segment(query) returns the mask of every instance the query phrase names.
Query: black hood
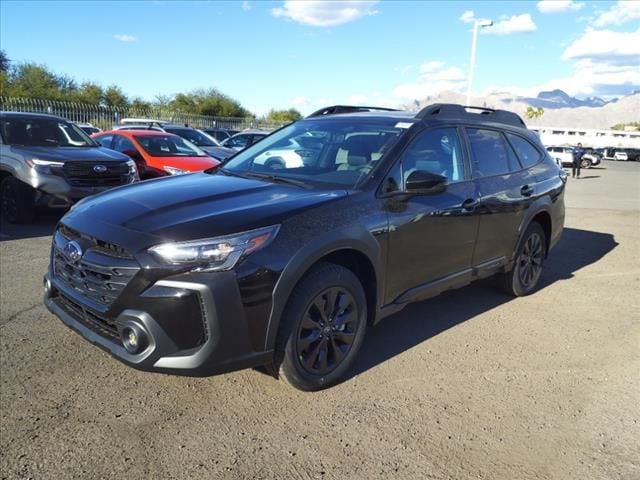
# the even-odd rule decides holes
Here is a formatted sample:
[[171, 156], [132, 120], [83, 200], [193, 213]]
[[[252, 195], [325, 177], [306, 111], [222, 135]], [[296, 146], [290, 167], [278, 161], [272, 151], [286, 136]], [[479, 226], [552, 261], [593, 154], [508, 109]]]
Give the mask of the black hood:
[[69, 161], [97, 161], [101, 162], [118, 161], [126, 161], [131, 158], [119, 152], [101, 147], [57, 147], [35, 146], [24, 146], [12, 145], [11, 150], [27, 158], [34, 158], [43, 160], [58, 161], [62, 162]]
[[260, 227], [279, 223], [293, 213], [343, 198], [347, 195], [346, 191], [309, 189], [257, 180], [226, 176], [222, 174], [194, 173], [148, 181], [108, 191], [85, 200], [72, 209], [62, 220], [68, 226], [92, 234], [87, 229], [99, 223], [117, 226], [124, 230], [138, 232], [149, 241], [180, 241], [211, 237], [244, 231]]

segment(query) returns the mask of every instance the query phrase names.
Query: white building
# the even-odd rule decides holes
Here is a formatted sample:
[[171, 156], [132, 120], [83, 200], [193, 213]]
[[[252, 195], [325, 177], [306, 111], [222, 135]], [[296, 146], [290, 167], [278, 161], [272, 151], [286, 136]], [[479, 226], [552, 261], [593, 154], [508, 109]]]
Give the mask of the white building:
[[630, 148], [640, 148], [640, 131], [610, 130], [576, 129], [569, 128], [531, 126], [530, 129], [538, 133], [544, 146], [575, 146], [580, 142], [584, 147], [601, 148], [611, 147]]

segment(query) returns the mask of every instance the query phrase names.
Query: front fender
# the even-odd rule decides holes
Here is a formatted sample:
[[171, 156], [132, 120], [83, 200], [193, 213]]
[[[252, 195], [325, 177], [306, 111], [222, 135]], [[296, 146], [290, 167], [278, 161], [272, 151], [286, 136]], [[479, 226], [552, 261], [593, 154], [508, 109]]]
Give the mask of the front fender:
[[[295, 254], [287, 263], [274, 288], [272, 306], [270, 314], [265, 345], [266, 350], [274, 349], [281, 317], [289, 297], [296, 285], [304, 275], [312, 266], [331, 253], [341, 250], [354, 250], [366, 256], [373, 266], [376, 278], [376, 299], [382, 299], [383, 280], [381, 275], [383, 260], [382, 248], [374, 236], [362, 226], [350, 226], [320, 235], [308, 243]], [[376, 315], [378, 315], [379, 305], [376, 301]]]

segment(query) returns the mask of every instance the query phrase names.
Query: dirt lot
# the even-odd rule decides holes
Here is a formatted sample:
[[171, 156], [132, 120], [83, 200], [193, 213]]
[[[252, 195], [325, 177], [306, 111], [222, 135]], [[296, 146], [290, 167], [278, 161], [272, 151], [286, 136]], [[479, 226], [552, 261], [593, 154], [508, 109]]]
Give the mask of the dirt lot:
[[640, 176], [640, 163], [605, 163], [604, 168], [584, 171], [581, 181], [568, 180], [566, 229], [562, 241], [549, 257], [543, 289], [531, 297], [511, 300], [482, 283], [412, 306], [370, 330], [352, 378], [329, 390], [313, 394], [299, 393], [255, 370], [202, 379], [181, 378], [138, 372], [125, 367], [63, 326], [41, 306], [41, 286], [54, 218], [44, 217], [37, 226], [17, 228], [3, 225], [0, 236], [0, 337], [1, 399], [0, 478], [104, 478], [326, 478], [534, 479], [640, 479]]

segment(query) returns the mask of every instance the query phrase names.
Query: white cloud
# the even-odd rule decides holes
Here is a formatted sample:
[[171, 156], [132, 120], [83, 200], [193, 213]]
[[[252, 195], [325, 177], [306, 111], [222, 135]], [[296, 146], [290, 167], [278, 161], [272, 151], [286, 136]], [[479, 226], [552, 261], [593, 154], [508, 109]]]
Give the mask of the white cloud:
[[640, 19], [640, 2], [636, 0], [630, 1], [620, 1], [608, 10], [600, 14], [594, 22], [594, 26], [599, 27], [604, 27], [610, 25], [620, 25], [627, 22]]
[[530, 14], [522, 14], [520, 15], [515, 15], [508, 18], [503, 18], [495, 23], [492, 27], [485, 28], [481, 30], [482, 33], [496, 35], [509, 35], [515, 33], [522, 33], [533, 32], [537, 30], [537, 28]]
[[[513, 33], [532, 32], [538, 30], [530, 14], [522, 14], [509, 17], [505, 16], [501, 17], [498, 21], [493, 23], [493, 26], [481, 29], [481, 32], [485, 34], [502, 35], [508, 35]], [[488, 22], [488, 19], [481, 18], [477, 18], [472, 10], [466, 10], [458, 19], [464, 23]]]
[[475, 19], [475, 15], [473, 11], [474, 10], [468, 10], [463, 13], [459, 19], [464, 23], [473, 23]]
[[466, 10], [458, 19], [464, 23], [473, 23], [476, 21], [484, 23], [489, 21], [488, 19], [480, 18], [476, 18], [475, 14], [473, 10]]
[[562, 54], [562, 59], [567, 60], [588, 60], [594, 62], [620, 65], [621, 64], [638, 67], [640, 63], [640, 28], [634, 32], [619, 32], [608, 30], [595, 30], [589, 29], [583, 35], [568, 46]]
[[243, 11], [248, 12], [250, 9], [251, 11], [251, 5], [249, 1], [248, 0], [244, 0], [242, 3], [241, 7]]
[[420, 67], [420, 75], [417, 81], [413, 83], [407, 83], [399, 85], [392, 92], [393, 96], [405, 100], [422, 99], [425, 97], [444, 91], [462, 92], [466, 85], [467, 78], [464, 72], [458, 67], [447, 67], [444, 62], [438, 61], [431, 61], [422, 64]]
[[378, 3], [378, 0], [310, 0], [304, 1], [286, 0], [282, 7], [278, 7], [271, 10], [273, 16], [287, 18], [301, 24], [319, 27], [329, 27], [343, 24], [351, 22], [365, 16], [375, 15], [379, 12], [374, 9], [374, 5]]
[[540, 12], [544, 14], [550, 14], [563, 12], [568, 11], [577, 11], [583, 8], [585, 4], [583, 3], [576, 2], [572, 0], [542, 0], [537, 3], [537, 7]]
[[609, 30], [597, 30], [589, 29], [567, 47], [562, 54], [561, 59], [573, 62], [573, 73], [567, 77], [551, 80], [533, 88], [536, 92], [559, 88], [571, 95], [594, 95], [606, 97], [626, 95], [640, 88], [640, 28], [634, 32], [617, 32]]
[[127, 34], [115, 34], [114, 37], [117, 40], [126, 43], [131, 43], [136, 41], [137, 37]]

